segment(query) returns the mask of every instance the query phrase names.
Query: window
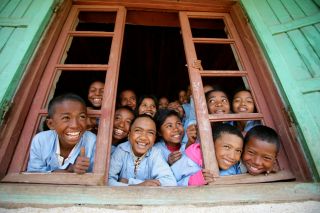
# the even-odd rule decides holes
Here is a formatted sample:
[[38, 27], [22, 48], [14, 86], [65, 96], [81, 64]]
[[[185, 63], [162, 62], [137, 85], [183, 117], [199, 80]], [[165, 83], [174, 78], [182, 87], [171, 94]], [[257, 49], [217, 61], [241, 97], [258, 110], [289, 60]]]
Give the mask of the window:
[[[3, 180], [11, 182], [24, 182], [70, 184], [103, 185], [108, 172], [113, 120], [117, 89], [127, 86], [133, 86], [139, 78], [167, 80], [157, 82], [158, 88], [149, 81], [139, 81], [137, 85], [142, 85], [140, 90], [149, 89], [160, 95], [163, 89], [170, 95], [170, 88], [174, 83], [177, 90], [181, 84], [187, 87], [190, 80], [194, 98], [197, 120], [198, 124], [205, 167], [213, 170], [217, 176], [219, 171], [214, 155], [210, 122], [249, 120], [260, 120], [265, 124], [272, 127], [276, 127], [273, 110], [261, 88], [256, 72], [229, 13], [230, 5], [226, 4], [225, 8], [216, 9], [212, 6], [206, 9], [216, 12], [183, 12], [183, 6], [176, 8], [170, 4], [163, 3], [160, 8], [152, 4], [146, 6], [150, 7], [155, 11], [144, 11], [140, 8], [127, 11], [125, 7], [114, 7], [99, 5], [74, 5], [71, 10], [59, 36], [58, 40], [47, 64], [42, 78], [18, 141], [7, 175]], [[33, 135], [38, 131], [47, 113], [46, 109], [48, 102], [53, 96], [65, 91], [76, 91], [83, 94], [88, 86], [92, 75], [105, 79], [105, 91], [101, 110], [89, 110], [88, 115], [100, 117], [100, 122], [97, 139], [97, 148], [93, 173], [82, 175], [65, 173], [61, 174], [38, 174], [24, 173], [28, 159], [28, 151]], [[127, 57], [126, 53], [139, 55], [141, 50], [148, 51], [151, 44], [140, 47], [125, 45], [129, 38], [126, 29], [138, 32], [136, 39], [152, 29], [158, 34], [158, 27], [165, 27], [166, 35], [178, 36], [181, 29], [185, 57], [183, 52], [177, 56], [179, 60], [175, 61], [162, 60], [157, 64], [150, 64], [146, 67], [139, 67]], [[241, 114], [218, 115], [208, 114], [203, 88], [204, 83], [211, 83], [228, 84], [231, 92], [239, 84], [251, 90], [256, 103], [257, 113]], [[292, 179], [296, 176], [292, 173], [284, 147], [279, 154], [278, 161], [281, 171], [268, 177], [244, 175], [230, 176], [221, 178], [213, 184], [260, 182]], [[203, 70], [196, 69], [191, 66], [198, 59], [202, 60]], [[281, 133], [281, 141], [290, 144], [292, 139]], [[176, 79], [170, 81], [170, 76], [179, 76], [183, 76], [177, 84]], [[197, 10], [191, 4], [185, 3], [190, 10]], [[142, 62], [149, 63], [153, 60], [146, 58]], [[205, 10], [205, 3], [198, 11]], [[170, 70], [181, 70], [176, 73]], [[128, 3], [133, 8], [136, 5]], [[184, 66], [186, 57], [187, 67]], [[137, 26], [140, 22], [144, 26]], [[125, 44], [122, 50], [123, 39]], [[176, 65], [184, 68], [175, 68]], [[169, 11], [162, 11], [161, 8]], [[157, 68], [157, 72], [152, 71]], [[67, 176], [73, 178], [63, 178]]]

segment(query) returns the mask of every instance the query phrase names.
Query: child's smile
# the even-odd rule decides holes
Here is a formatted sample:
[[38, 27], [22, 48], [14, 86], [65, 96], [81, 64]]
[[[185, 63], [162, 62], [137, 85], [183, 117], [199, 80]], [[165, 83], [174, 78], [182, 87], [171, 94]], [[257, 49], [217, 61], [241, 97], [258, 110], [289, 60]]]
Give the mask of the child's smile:
[[174, 115], [170, 115], [172, 116], [167, 117], [162, 125], [161, 125], [160, 129], [160, 133], [163, 139], [167, 144], [171, 145], [175, 145], [180, 144], [184, 133], [184, 129], [181, 121], [180, 118]]
[[53, 117], [48, 119], [48, 126], [56, 131], [59, 137], [59, 140], [61, 147], [72, 147], [79, 142], [80, 139], [86, 129], [87, 123], [86, 107], [82, 103], [69, 100], [63, 102], [56, 105], [55, 108]]
[[131, 126], [129, 134], [129, 140], [132, 146], [132, 150], [135, 155], [135, 156], [139, 157], [146, 153], [154, 144], [156, 137], [156, 126], [154, 121], [149, 117], [138, 117]]

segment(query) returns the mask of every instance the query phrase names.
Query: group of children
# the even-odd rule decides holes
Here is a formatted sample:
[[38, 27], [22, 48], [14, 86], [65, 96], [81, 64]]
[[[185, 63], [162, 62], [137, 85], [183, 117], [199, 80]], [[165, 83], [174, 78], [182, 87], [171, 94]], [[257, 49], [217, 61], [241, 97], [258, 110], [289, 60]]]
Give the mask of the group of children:
[[[112, 138], [110, 168], [107, 183], [112, 186], [126, 186], [130, 185], [153, 186], [175, 186], [204, 185], [214, 181], [213, 171], [203, 168], [203, 160], [196, 122], [192, 97], [188, 93], [183, 91], [179, 92], [179, 100], [171, 102], [165, 97], [161, 97], [158, 102], [156, 97], [152, 95], [144, 95], [138, 100], [133, 90], [124, 90], [119, 95], [118, 106], [115, 110]], [[34, 136], [30, 150], [27, 172], [72, 172], [80, 174], [92, 171], [94, 160], [96, 135], [90, 131], [100, 123], [98, 118], [88, 118], [85, 100], [74, 94], [65, 94], [52, 99], [48, 106], [48, 116], [46, 123], [50, 130], [41, 132]], [[241, 174], [247, 172], [252, 175], [267, 174], [274, 170], [276, 163], [276, 159], [280, 146], [278, 135], [272, 128], [262, 125], [258, 121], [217, 122], [212, 127], [213, 138], [215, 153], [221, 176]], [[205, 85], [204, 89], [209, 114], [224, 114], [231, 113], [231, 108], [234, 113], [251, 113], [255, 111], [254, 101], [249, 90], [240, 90], [235, 93], [231, 106], [225, 91]], [[102, 105], [104, 82], [96, 81], [90, 85], [88, 93], [89, 109], [100, 109]]]

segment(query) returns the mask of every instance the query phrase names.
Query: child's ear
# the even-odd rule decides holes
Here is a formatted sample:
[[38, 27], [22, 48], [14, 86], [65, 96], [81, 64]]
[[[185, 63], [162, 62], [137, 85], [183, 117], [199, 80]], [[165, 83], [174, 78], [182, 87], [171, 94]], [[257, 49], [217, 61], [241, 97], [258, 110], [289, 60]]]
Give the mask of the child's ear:
[[48, 126], [50, 130], [54, 130], [55, 128], [54, 129], [54, 124], [53, 119], [49, 118], [46, 119], [47, 126]]

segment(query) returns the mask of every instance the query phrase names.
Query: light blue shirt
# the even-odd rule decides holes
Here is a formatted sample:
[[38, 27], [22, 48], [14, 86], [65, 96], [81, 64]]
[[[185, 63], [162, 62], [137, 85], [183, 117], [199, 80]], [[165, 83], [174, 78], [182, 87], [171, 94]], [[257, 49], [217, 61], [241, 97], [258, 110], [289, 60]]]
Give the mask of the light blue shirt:
[[[142, 160], [135, 175], [134, 170], [134, 158], [131, 149], [131, 145], [129, 141], [126, 142], [118, 145], [111, 157], [109, 175], [109, 179], [108, 181], [110, 186], [124, 186], [140, 184], [146, 180], [155, 179], [160, 181], [161, 186], [176, 186], [177, 184], [174, 176], [169, 166], [166, 161], [162, 158], [161, 150], [155, 147], [150, 148], [145, 156]], [[128, 179], [128, 184], [123, 183], [117, 181], [122, 178]]]
[[44, 131], [37, 134], [33, 137], [31, 146], [30, 151], [30, 155], [27, 170], [29, 172], [50, 172], [56, 170], [66, 169], [70, 164], [74, 164], [76, 160], [80, 153], [80, 148], [85, 146], [85, 154], [90, 160], [90, 165], [87, 172], [91, 172], [93, 168], [94, 158], [96, 145], [96, 135], [88, 131], [83, 134], [79, 142], [75, 145], [74, 149], [69, 157], [65, 159], [64, 163], [60, 166], [57, 154], [56, 153], [57, 147], [59, 140], [57, 133], [53, 130], [47, 130], [49, 131]]
[[[177, 181], [179, 187], [180, 186], [188, 186], [189, 180], [191, 176], [195, 174], [202, 169], [199, 165], [192, 160], [186, 155], [184, 154], [181, 158], [172, 165], [171, 168]], [[219, 175], [222, 176], [227, 176], [232, 175], [241, 174], [240, 165], [240, 163], [238, 163], [225, 170], [220, 169], [219, 171]]]

